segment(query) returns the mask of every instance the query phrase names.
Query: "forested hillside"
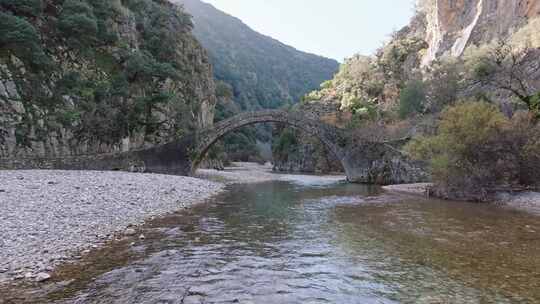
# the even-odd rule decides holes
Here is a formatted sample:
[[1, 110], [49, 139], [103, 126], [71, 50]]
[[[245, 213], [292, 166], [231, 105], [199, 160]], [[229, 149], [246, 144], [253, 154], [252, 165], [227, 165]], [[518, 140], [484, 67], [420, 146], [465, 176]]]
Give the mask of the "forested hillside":
[[338, 63], [334, 60], [329, 59], [299, 51], [276, 40], [258, 33], [236, 18], [220, 11], [210, 5], [199, 0], [176, 0], [183, 3], [187, 12], [193, 15], [194, 27], [194, 33], [201, 43], [209, 52], [216, 79], [226, 82], [232, 86], [235, 100], [244, 110], [263, 108], [277, 108], [286, 103], [293, 103], [297, 101], [306, 93], [318, 87], [322, 82], [331, 78], [338, 68]]
[[[241, 111], [276, 108], [297, 103], [303, 95], [319, 87], [320, 83], [331, 78], [338, 68], [338, 62], [334, 60], [299, 51], [276, 40], [258, 33], [250, 28], [240, 20], [221, 11], [208, 4], [198, 0], [174, 0], [178, 3], [182, 3], [189, 14], [193, 15], [194, 27], [194, 33], [203, 46], [207, 49], [214, 69], [214, 74], [220, 88], [218, 92], [219, 101], [217, 107], [216, 120], [222, 119]], [[256, 136], [263, 140], [268, 140], [270, 136], [269, 130], [264, 130], [259, 126], [258, 131], [246, 128], [239, 133], [228, 136], [225, 141], [229, 153], [239, 149], [247, 149], [242, 155], [256, 153], [255, 142]]]
[[215, 103], [215, 87], [206, 53], [193, 36], [191, 17], [179, 7], [167, 1], [152, 0], [0, 0], [0, 157], [57, 156], [78, 154], [111, 152], [144, 147], [166, 142], [181, 135], [212, 123]]

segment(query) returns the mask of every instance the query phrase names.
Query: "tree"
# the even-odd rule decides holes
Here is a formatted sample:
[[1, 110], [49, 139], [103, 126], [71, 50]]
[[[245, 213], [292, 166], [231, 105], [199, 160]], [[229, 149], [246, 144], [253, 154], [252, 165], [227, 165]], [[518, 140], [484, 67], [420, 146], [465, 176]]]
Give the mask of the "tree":
[[31, 17], [36, 17], [40, 15], [43, 9], [43, 5], [42, 0], [0, 0], [0, 6], [15, 13], [19, 15], [23, 15]]
[[426, 99], [424, 84], [421, 80], [412, 80], [407, 83], [405, 87], [400, 93], [399, 100], [400, 100], [399, 107], [399, 117], [404, 118], [416, 113], [420, 113], [423, 109]]
[[66, 0], [63, 5], [58, 24], [59, 29], [63, 34], [70, 46], [79, 49], [83, 49], [96, 43], [98, 31], [98, 23], [93, 11], [93, 8], [85, 2], [77, 0]]
[[459, 81], [460, 77], [459, 72], [459, 59], [453, 58], [441, 58], [443, 59], [432, 62], [427, 68], [426, 78], [426, 110], [432, 113], [438, 113], [447, 106], [456, 102], [460, 85]]
[[41, 46], [40, 38], [35, 29], [34, 26], [24, 19], [23, 18], [0, 12], [0, 49], [6, 50], [13, 55], [22, 59], [25, 63], [29, 63], [33, 69], [43, 69], [48, 62], [48, 60]]
[[537, 51], [526, 47], [522, 47], [518, 48], [504, 40], [500, 40], [493, 46], [476, 63], [473, 70], [474, 77], [481, 83], [495, 89], [501, 89], [511, 93], [526, 105], [528, 109], [538, 117], [540, 117], [540, 107], [537, 97], [540, 89], [533, 84], [534, 76], [540, 69], [540, 63], [537, 59]]

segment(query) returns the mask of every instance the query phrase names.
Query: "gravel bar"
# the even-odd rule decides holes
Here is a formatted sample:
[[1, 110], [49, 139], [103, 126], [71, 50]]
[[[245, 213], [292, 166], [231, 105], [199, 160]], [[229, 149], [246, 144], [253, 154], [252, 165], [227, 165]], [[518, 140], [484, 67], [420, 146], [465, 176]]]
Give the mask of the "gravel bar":
[[262, 165], [256, 163], [242, 162], [233, 162], [231, 167], [226, 167], [225, 170], [220, 171], [212, 169], [201, 169], [197, 170], [197, 176], [207, 179], [214, 180], [228, 184], [244, 184], [259, 183], [271, 181], [285, 181], [301, 185], [312, 186], [319, 186], [332, 184], [340, 182], [346, 181], [346, 176], [342, 175], [306, 175], [302, 174], [273, 172], [272, 165], [268, 164]]
[[29, 171], [0, 171], [0, 283], [16, 279], [45, 280], [54, 267], [63, 262], [75, 259], [84, 251], [96, 247], [112, 238], [118, 233], [133, 234], [135, 230], [127, 227], [141, 224], [147, 219], [180, 210], [207, 199], [223, 190], [223, 184], [188, 177], [120, 172], [27, 170]]

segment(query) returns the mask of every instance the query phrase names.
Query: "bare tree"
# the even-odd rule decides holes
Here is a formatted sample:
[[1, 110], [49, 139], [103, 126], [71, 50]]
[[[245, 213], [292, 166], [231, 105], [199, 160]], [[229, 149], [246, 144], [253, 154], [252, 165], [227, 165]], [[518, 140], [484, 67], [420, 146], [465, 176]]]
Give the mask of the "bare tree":
[[504, 40], [500, 40], [480, 62], [475, 71], [475, 75], [482, 84], [489, 86], [495, 89], [501, 89], [509, 92], [525, 103], [530, 111], [540, 115], [540, 105], [538, 100], [540, 88], [536, 87], [533, 83], [540, 69], [540, 62], [537, 57], [539, 50], [526, 47], [521, 48], [517, 48]]

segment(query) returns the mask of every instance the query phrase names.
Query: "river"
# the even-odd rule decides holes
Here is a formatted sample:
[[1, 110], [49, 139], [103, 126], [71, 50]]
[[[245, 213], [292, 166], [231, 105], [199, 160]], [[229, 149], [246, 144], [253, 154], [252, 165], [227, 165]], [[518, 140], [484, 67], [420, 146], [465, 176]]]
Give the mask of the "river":
[[[323, 303], [540, 303], [540, 217], [491, 205], [451, 202], [385, 194], [379, 188], [342, 183], [323, 184], [289, 181], [272, 181], [263, 183], [231, 185], [228, 190], [211, 201], [183, 212], [149, 222], [144, 228], [145, 239], [124, 240], [92, 253], [78, 264], [64, 266], [57, 271], [54, 282], [38, 291], [30, 289], [33, 300], [42, 303]], [[7, 303], [18, 303], [16, 296]]]

